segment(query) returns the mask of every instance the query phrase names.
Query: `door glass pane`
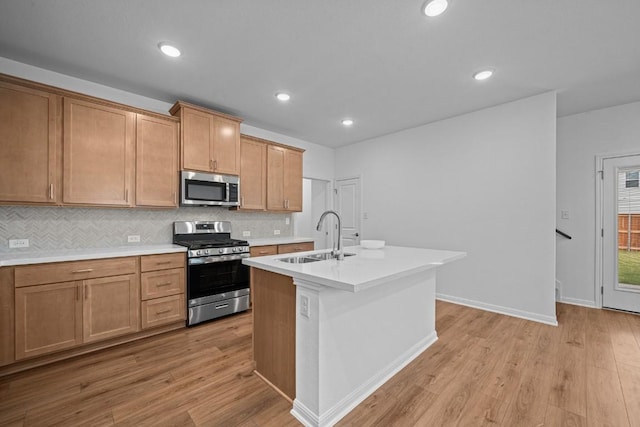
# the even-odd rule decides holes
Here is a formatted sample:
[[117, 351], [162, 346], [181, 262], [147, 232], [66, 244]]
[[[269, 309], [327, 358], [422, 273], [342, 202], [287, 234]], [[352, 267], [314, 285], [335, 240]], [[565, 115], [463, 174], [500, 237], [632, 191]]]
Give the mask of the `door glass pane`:
[[632, 170], [620, 171], [618, 174], [618, 181], [617, 185], [618, 193], [618, 217], [617, 221], [618, 225], [618, 282], [621, 286], [628, 285], [635, 287], [640, 287], [640, 187], [638, 187], [639, 173], [639, 169]]

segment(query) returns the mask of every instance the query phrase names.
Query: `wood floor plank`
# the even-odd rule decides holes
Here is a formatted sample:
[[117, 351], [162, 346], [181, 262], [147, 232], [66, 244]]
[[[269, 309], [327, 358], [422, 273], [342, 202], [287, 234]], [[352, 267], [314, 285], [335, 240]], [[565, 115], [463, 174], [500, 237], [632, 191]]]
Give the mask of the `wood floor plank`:
[[606, 310], [604, 313], [606, 317], [610, 333], [610, 337], [614, 354], [617, 364], [621, 363], [627, 365], [634, 366], [640, 369], [640, 347], [635, 337], [634, 331], [628, 319], [633, 315]]
[[[518, 426], [536, 425], [567, 426], [640, 425], [640, 373], [636, 361], [640, 324], [636, 315], [557, 304], [558, 328], [444, 302], [436, 301], [439, 340], [376, 391], [338, 423], [339, 427], [384, 426]], [[175, 331], [0, 378], [0, 425], [14, 426], [183, 426], [296, 427], [301, 424], [290, 414], [291, 404], [252, 373], [251, 316], [250, 312]]]
[[588, 425], [608, 425], [622, 427], [629, 426], [629, 422], [621, 386], [618, 376], [612, 375], [611, 371], [599, 368], [591, 367], [587, 367], [587, 417]]
[[587, 363], [588, 365], [608, 370], [617, 373], [616, 362], [610, 337], [610, 333], [606, 316], [603, 310], [589, 310], [587, 314], [586, 335], [586, 341]]
[[622, 387], [623, 395], [629, 421], [632, 426], [640, 426], [640, 370], [633, 366], [619, 364], [618, 367], [620, 383]]
[[585, 348], [573, 346], [562, 342], [557, 353], [557, 358], [554, 369], [555, 374], [552, 379], [552, 387], [548, 399], [548, 403], [556, 407], [573, 413], [582, 416], [586, 416], [586, 352]]
[[577, 415], [568, 411], [556, 407], [552, 405], [548, 405], [544, 424], [545, 426], [562, 427], [586, 427], [587, 425], [585, 417]]

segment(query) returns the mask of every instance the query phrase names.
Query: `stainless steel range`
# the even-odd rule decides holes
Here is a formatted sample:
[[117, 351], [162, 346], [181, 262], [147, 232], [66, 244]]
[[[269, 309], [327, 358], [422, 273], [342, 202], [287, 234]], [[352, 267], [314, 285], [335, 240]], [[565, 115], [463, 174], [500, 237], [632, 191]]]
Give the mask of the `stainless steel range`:
[[249, 306], [249, 268], [242, 264], [242, 258], [250, 257], [248, 241], [231, 239], [231, 223], [226, 221], [183, 221], [174, 223], [174, 234], [173, 243], [188, 247], [187, 292], [188, 327], [215, 318], [247, 310]]

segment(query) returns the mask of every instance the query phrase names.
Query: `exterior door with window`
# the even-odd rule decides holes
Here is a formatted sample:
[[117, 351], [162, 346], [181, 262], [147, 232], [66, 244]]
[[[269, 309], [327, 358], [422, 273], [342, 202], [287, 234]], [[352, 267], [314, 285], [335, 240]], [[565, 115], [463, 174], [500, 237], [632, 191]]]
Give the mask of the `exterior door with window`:
[[640, 155], [603, 159], [603, 230], [602, 234], [603, 244], [603, 282], [602, 297], [603, 307], [618, 309], [635, 312], [640, 312]]

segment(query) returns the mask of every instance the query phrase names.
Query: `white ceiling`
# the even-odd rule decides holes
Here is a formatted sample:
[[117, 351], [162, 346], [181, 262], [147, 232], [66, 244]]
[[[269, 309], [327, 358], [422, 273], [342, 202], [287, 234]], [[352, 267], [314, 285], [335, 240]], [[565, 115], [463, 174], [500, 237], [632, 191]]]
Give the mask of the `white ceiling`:
[[[439, 18], [426, 18], [420, 11], [423, 0], [59, 0], [0, 0], [0, 56], [169, 102], [181, 99], [243, 117], [248, 124], [327, 146], [336, 147], [551, 90], [558, 90], [558, 116], [640, 100], [640, 0], [453, 0], [450, 9]], [[181, 47], [184, 56], [172, 60], [160, 54], [156, 44], [167, 39]], [[491, 81], [475, 82], [470, 75], [487, 65], [497, 70]], [[292, 100], [285, 105], [273, 98], [278, 89], [291, 92]], [[348, 116], [355, 120], [355, 126], [344, 129], [339, 120]]]

